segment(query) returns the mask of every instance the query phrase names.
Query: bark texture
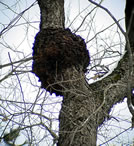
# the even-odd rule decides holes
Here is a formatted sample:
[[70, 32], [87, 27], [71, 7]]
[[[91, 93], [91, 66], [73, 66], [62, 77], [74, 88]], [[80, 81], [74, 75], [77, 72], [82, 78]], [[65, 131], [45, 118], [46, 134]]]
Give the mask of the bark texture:
[[96, 136], [97, 131], [97, 127], [96, 114], [92, 116], [91, 117], [86, 123], [86, 119], [90, 116], [90, 113], [93, 113], [97, 105], [94, 104], [94, 97], [89, 96], [91, 95], [90, 91], [86, 82], [84, 73], [82, 71], [78, 71], [75, 67], [70, 67], [72, 68], [68, 68], [64, 74], [63, 78], [68, 83], [64, 85], [64, 86], [66, 90], [64, 90], [63, 97], [62, 110], [61, 108], [59, 120], [60, 120], [59, 140], [57, 146], [87, 146], [91, 145], [95, 146], [96, 144], [97, 134]]
[[[65, 75], [64, 79], [66, 80], [66, 78], [71, 77], [68, 81], [68, 85], [65, 89], [69, 89], [64, 92], [64, 97], [61, 110], [59, 120], [60, 118], [60, 130], [59, 137], [58, 146], [63, 146], [61, 145], [68, 146], [94, 146], [96, 145], [97, 129], [105, 120], [111, 118], [110, 116], [109, 118], [109, 113], [112, 107], [117, 103], [122, 101], [127, 94], [127, 84], [128, 66], [127, 55], [120, 61], [118, 66], [110, 76], [98, 82], [91, 85], [87, 84], [83, 73], [78, 72], [75, 68], [72, 68], [68, 69], [69, 71], [65, 73]], [[69, 75], [67, 74], [71, 74], [71, 76]]]
[[[51, 92], [56, 92], [57, 95], [63, 95], [63, 100], [59, 118], [60, 123], [59, 130], [59, 137], [58, 141], [57, 146], [95, 146], [97, 137], [97, 129], [105, 120], [110, 118], [109, 113], [112, 107], [117, 103], [122, 101], [127, 94], [127, 85], [129, 73], [129, 66], [128, 53], [125, 54], [123, 58], [119, 62], [117, 67], [112, 74], [102, 80], [90, 85], [87, 84], [84, 74], [86, 70], [85, 70], [89, 62], [89, 57], [88, 53], [86, 49], [86, 45], [81, 37], [75, 35], [68, 29], [63, 30], [64, 28], [64, 0], [38, 0], [39, 5], [41, 10], [41, 20], [40, 31], [35, 38], [35, 42], [33, 48], [33, 71], [39, 78], [42, 84], [42, 87]], [[134, 83], [134, 75], [132, 80]], [[128, 10], [126, 7], [126, 13]]]
[[40, 29], [48, 29], [46, 28], [57, 29], [62, 28], [63, 30], [64, 26], [64, 20], [65, 22], [64, 18], [65, 20], [64, 15], [64, 0], [38, 0], [38, 3], [40, 8], [41, 18]]

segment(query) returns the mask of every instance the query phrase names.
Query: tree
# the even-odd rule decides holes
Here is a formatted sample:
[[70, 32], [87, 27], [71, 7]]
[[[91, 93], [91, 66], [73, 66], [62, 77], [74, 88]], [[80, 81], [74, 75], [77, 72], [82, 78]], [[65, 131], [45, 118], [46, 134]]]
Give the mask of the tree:
[[[31, 145], [37, 143], [33, 133], [35, 127], [42, 128], [45, 132], [47, 129], [46, 136], [48, 131], [54, 139], [54, 143], [57, 143], [58, 146], [78, 145], [96, 145], [97, 135], [97, 130], [100, 125], [102, 125], [106, 118], [110, 119], [109, 114], [112, 107], [117, 103], [122, 101], [127, 94], [128, 98], [128, 106], [130, 107], [130, 111], [133, 115], [133, 108], [131, 108], [131, 91], [133, 87], [131, 81], [133, 80], [132, 71], [132, 67], [131, 48], [132, 44], [130, 40], [131, 37], [124, 32], [113, 16], [115, 22], [126, 37], [127, 45], [126, 50], [127, 52], [119, 62], [117, 68], [108, 76], [99, 81], [89, 85], [85, 76], [86, 70], [90, 60], [86, 46], [86, 44], [82, 38], [74, 33], [71, 32], [70, 29], [65, 29], [64, 6], [64, 0], [38, 0], [39, 8], [40, 6], [41, 15], [40, 32], [36, 35], [33, 50], [33, 60], [32, 71], [38, 76], [41, 83], [41, 87], [44, 88], [51, 93], [55, 93], [63, 96], [62, 106], [59, 118], [60, 123], [59, 132], [59, 137], [53, 132], [51, 123], [53, 119], [44, 114], [47, 104], [43, 104], [46, 99], [47, 101], [47, 93], [45, 93], [44, 98], [40, 98], [42, 93], [40, 87], [34, 84], [34, 86], [38, 93], [33, 103], [25, 100], [21, 82], [22, 78], [21, 75], [22, 73], [22, 67], [28, 68], [27, 63], [32, 57], [13, 62], [10, 52], [8, 55], [10, 62], [4, 66], [11, 66], [11, 72], [4, 76], [1, 81], [3, 81], [11, 75], [15, 75], [17, 82], [16, 86], [18, 89], [22, 100], [17, 101], [6, 99], [0, 99], [7, 105], [5, 107], [1, 105], [5, 114], [2, 113], [3, 121], [11, 121], [19, 126], [17, 133], [24, 130], [27, 132], [28, 144]], [[110, 12], [99, 4], [98, 4], [90, 0], [88, 1], [105, 10], [112, 18], [112, 16]], [[27, 9], [18, 15], [16, 20], [24, 15], [22, 14], [35, 5], [35, 2]], [[2, 34], [12, 26], [11, 23], [0, 33]], [[7, 110], [8, 108], [12, 109], [11, 103], [15, 104], [13, 111]], [[32, 80], [28, 74], [25, 80], [25, 82], [28, 78], [33, 85]], [[8, 135], [3, 132], [1, 137], [5, 138]], [[99, 78], [101, 75], [96, 74], [93, 79]], [[22, 118], [17, 118], [18, 115], [22, 115]], [[14, 88], [14, 93], [18, 92]], [[127, 15], [127, 7], [126, 9], [126, 17]], [[14, 138], [12, 142], [14, 145]], [[20, 73], [18, 69], [21, 69]]]
[[[120, 26], [116, 20], [115, 21], [125, 36], [127, 41], [127, 45], [126, 50], [127, 52], [118, 64], [117, 68], [107, 77], [102, 80], [95, 83], [91, 85], [88, 85], [84, 75], [89, 59], [85, 50], [85, 45], [82, 39], [74, 34], [66, 31], [64, 27], [64, 4], [63, 0], [51, 1], [47, 0], [45, 1], [38, 0], [41, 12], [41, 18], [40, 31], [36, 36], [34, 45], [33, 50], [34, 50], [33, 57], [34, 55], [33, 72], [39, 77], [43, 87], [47, 89], [52, 92], [56, 92], [57, 94], [63, 95], [62, 107], [60, 113], [59, 119], [60, 123], [58, 146], [75, 146], [73, 145], [81, 146], [96, 145], [97, 133], [97, 129], [104, 121], [106, 117], [108, 117], [110, 111], [113, 105], [123, 100], [124, 96], [128, 96], [128, 105], [132, 114], [134, 112], [131, 106], [132, 102], [131, 103], [132, 77], [133, 67], [132, 61], [131, 54], [132, 56], [131, 47], [129, 45], [129, 41], [127, 38], [127, 34], [122, 30]], [[109, 11], [93, 1], [90, 0], [88, 1], [100, 7], [106, 11], [112, 16]], [[74, 48], [75, 54], [73, 51]]]

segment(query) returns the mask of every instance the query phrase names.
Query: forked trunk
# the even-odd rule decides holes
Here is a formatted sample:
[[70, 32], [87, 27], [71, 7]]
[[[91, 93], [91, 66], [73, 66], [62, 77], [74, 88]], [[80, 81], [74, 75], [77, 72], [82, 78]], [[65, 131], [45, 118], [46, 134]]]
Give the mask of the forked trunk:
[[44, 88], [51, 93], [55, 92], [58, 95], [63, 95], [63, 100], [59, 118], [60, 123], [59, 130], [59, 137], [57, 145], [60, 146], [95, 146], [97, 138], [97, 129], [109, 115], [109, 113], [113, 105], [120, 101], [122, 101], [127, 94], [127, 81], [129, 70], [128, 65], [129, 63], [128, 58], [128, 54], [125, 54], [123, 59], [119, 63], [117, 67], [112, 74], [102, 80], [95, 83], [89, 86], [86, 81], [84, 74], [89, 63], [89, 55], [84, 41], [81, 37], [74, 34], [68, 29], [64, 29], [64, 0], [38, 0], [41, 12], [41, 17], [40, 32], [36, 36], [33, 48], [33, 62], [32, 71], [38, 76], [43, 88]]

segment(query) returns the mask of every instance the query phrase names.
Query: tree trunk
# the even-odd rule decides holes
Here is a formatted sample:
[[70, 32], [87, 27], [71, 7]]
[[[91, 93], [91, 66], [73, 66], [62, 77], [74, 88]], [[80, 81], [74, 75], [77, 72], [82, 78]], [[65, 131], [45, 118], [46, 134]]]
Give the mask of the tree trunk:
[[79, 71], [74, 67], [71, 68], [68, 68], [64, 73], [63, 77], [65, 82], [67, 83], [63, 85], [65, 89], [63, 92], [63, 98], [62, 107], [60, 112], [59, 121], [60, 119], [59, 140], [57, 146], [94, 146], [96, 145], [97, 135], [97, 129], [98, 123], [96, 120], [96, 114], [92, 116], [91, 117], [86, 123], [86, 119], [90, 116], [90, 113], [93, 113], [97, 105], [93, 104], [95, 103], [94, 98], [90, 96], [91, 94], [88, 88], [88, 86], [86, 82], [84, 73]]
[[102, 80], [90, 85], [87, 84], [84, 73], [88, 64], [90, 59], [83, 39], [79, 37], [74, 34], [68, 29], [64, 29], [64, 0], [38, 0], [41, 12], [41, 17], [40, 32], [36, 35], [35, 42], [33, 48], [33, 71], [39, 78], [42, 84], [42, 87], [49, 91], [50, 93], [54, 92], [58, 95], [63, 95], [63, 100], [59, 118], [60, 123], [59, 130], [59, 137], [58, 141], [57, 146], [95, 146], [97, 138], [97, 129], [104, 121], [107, 117], [109, 120], [109, 113], [113, 105], [118, 102], [122, 101], [127, 94], [127, 82], [129, 70], [128, 66], [129, 62], [127, 52], [124, 56], [120, 61], [117, 67], [112, 74]]
[[127, 100], [128, 108], [130, 112], [132, 115], [132, 128], [134, 128], [134, 95], [132, 91], [133, 89], [133, 85], [134, 81], [133, 83], [134, 69], [133, 70], [134, 63], [133, 65], [134, 59], [133, 60], [134, 52], [134, 1], [132, 1], [126, 0], [126, 5], [125, 14], [126, 18], [125, 16], [126, 28], [127, 40], [126, 47], [128, 51], [129, 55], [129, 70], [128, 85], [128, 91]]
[[49, 29], [47, 28], [55, 29], [64, 28], [64, 20], [65, 22], [64, 18], [65, 20], [64, 15], [64, 0], [38, 0], [38, 3], [40, 8], [41, 18], [40, 29]]
[[68, 79], [68, 85], [64, 84], [65, 89], [63, 93], [63, 101], [59, 119], [60, 121], [60, 127], [59, 140], [57, 145], [60, 146], [64, 145], [65, 146], [94, 146], [96, 145], [97, 133], [97, 128], [103, 123], [106, 118], [109, 119], [109, 113], [113, 105], [117, 103], [117, 102], [121, 102], [127, 94], [127, 80], [126, 76], [128, 75], [128, 62], [127, 55], [125, 55], [123, 59], [119, 62], [118, 66], [110, 76], [96, 83], [89, 85], [87, 83], [83, 72], [80, 72], [73, 68], [68, 69], [68, 71], [64, 73], [64, 80], [67, 81]]

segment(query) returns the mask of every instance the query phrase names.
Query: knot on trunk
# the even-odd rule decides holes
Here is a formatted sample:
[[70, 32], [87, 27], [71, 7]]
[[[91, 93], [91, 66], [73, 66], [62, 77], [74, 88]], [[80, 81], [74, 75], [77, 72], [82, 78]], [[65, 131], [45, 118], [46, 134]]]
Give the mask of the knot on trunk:
[[39, 77], [39, 81], [41, 81], [41, 84], [43, 88], [44, 88], [51, 93], [54, 92], [58, 95], [62, 95], [61, 90], [62, 92], [63, 87], [62, 87], [61, 83], [57, 83], [63, 81], [63, 80], [62, 76], [67, 69], [73, 67], [75, 67], [80, 70], [86, 73], [86, 69], [89, 64], [90, 58], [89, 59], [89, 54], [87, 50], [86, 45], [84, 41], [81, 37], [74, 34], [68, 29], [62, 30], [64, 29], [43, 29], [36, 35], [35, 40], [33, 47], [33, 59], [32, 72], [36, 74], [35, 75]]

